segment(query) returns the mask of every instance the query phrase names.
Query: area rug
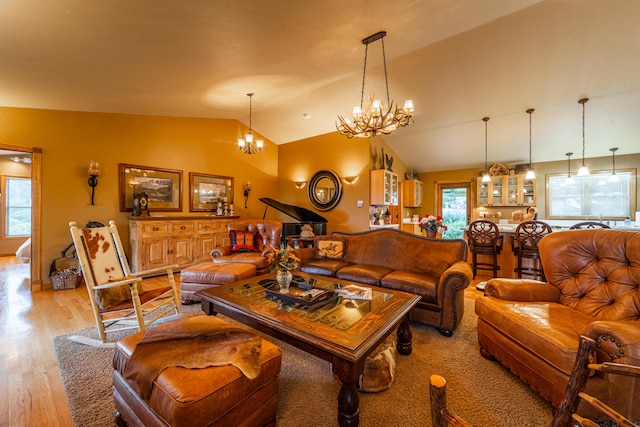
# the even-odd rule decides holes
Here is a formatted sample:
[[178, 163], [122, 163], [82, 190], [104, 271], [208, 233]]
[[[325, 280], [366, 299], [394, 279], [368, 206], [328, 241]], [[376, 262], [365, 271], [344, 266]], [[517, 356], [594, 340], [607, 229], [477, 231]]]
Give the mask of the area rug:
[[[408, 356], [398, 355], [395, 381], [389, 389], [379, 393], [360, 393], [360, 425], [364, 427], [373, 426], [431, 426], [429, 403], [429, 377], [433, 374], [443, 375], [447, 381], [447, 403], [466, 421], [475, 426], [548, 426], [551, 421], [551, 406], [500, 364], [483, 359], [479, 354], [477, 339], [477, 318], [474, 312], [474, 301], [465, 300], [465, 313], [462, 323], [451, 338], [443, 337], [433, 328], [416, 324], [412, 325], [413, 339], [413, 353]], [[81, 345], [68, 339], [69, 335], [97, 336], [97, 328], [89, 328], [53, 338], [53, 344], [72, 416], [77, 426], [94, 427], [113, 426], [115, 410], [111, 393], [112, 370], [111, 365], [112, 350]], [[278, 427], [316, 426], [337, 426], [337, 397], [340, 385], [331, 372], [330, 364], [273, 338], [268, 338], [283, 349], [283, 361], [280, 379]], [[186, 312], [198, 312], [200, 305], [185, 307]]]

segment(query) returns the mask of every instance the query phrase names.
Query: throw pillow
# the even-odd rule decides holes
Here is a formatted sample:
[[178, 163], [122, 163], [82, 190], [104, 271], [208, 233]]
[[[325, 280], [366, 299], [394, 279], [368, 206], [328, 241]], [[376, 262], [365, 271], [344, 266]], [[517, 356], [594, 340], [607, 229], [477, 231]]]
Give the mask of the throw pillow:
[[315, 242], [315, 259], [331, 259], [335, 260], [342, 259], [344, 255], [345, 245], [345, 241], [341, 239], [333, 237], [327, 238], [317, 238]]
[[232, 230], [229, 232], [231, 244], [231, 252], [257, 252], [255, 241], [256, 241], [256, 233], [247, 231]]

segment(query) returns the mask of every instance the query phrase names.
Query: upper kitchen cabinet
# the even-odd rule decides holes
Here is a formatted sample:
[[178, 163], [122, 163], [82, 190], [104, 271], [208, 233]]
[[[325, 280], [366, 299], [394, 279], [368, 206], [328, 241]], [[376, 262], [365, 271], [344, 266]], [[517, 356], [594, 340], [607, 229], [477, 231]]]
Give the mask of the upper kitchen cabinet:
[[370, 170], [370, 205], [387, 205], [398, 206], [398, 175], [395, 173], [384, 169]]
[[482, 182], [482, 178], [477, 178], [477, 206], [501, 206], [512, 207], [528, 205], [535, 205], [536, 201], [535, 186], [535, 180], [524, 180], [524, 174], [517, 174], [513, 175], [492, 176], [490, 182]]
[[423, 183], [418, 180], [404, 180], [403, 183], [403, 199], [405, 207], [423, 207]]

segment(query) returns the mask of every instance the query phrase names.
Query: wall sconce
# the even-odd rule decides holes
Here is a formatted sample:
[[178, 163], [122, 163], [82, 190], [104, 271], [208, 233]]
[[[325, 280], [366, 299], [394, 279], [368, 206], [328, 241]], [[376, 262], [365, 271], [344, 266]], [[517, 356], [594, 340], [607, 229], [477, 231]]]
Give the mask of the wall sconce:
[[247, 203], [250, 191], [251, 191], [251, 182], [249, 181], [247, 181], [245, 185], [244, 191], [245, 203], [244, 207], [247, 208]]
[[305, 181], [295, 181], [294, 184], [297, 189], [303, 189], [305, 187], [306, 183]]
[[349, 176], [343, 177], [343, 180], [346, 184], [351, 185], [355, 184], [359, 179], [359, 176], [355, 175], [357, 176]]
[[98, 184], [97, 178], [100, 173], [100, 168], [99, 163], [92, 160], [90, 163], [88, 171], [90, 177], [88, 180], [88, 185], [92, 188], [91, 199], [91, 205], [94, 205], [94, 200], [95, 188]]

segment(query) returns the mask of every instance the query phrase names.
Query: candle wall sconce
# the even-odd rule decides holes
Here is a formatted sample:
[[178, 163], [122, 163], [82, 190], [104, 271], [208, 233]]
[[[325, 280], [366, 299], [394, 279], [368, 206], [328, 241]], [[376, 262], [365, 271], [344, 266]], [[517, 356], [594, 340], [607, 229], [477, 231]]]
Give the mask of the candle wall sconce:
[[91, 195], [91, 205], [94, 205], [94, 201], [95, 187], [99, 184], [97, 179], [100, 174], [100, 167], [99, 163], [92, 160], [90, 163], [88, 171], [90, 177], [88, 180], [88, 185], [92, 188]]
[[247, 208], [247, 203], [250, 191], [251, 191], [251, 182], [249, 181], [247, 181], [245, 185], [244, 191], [245, 203], [244, 207]]

